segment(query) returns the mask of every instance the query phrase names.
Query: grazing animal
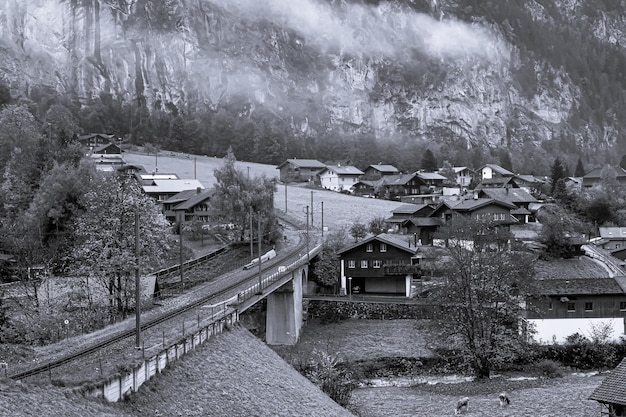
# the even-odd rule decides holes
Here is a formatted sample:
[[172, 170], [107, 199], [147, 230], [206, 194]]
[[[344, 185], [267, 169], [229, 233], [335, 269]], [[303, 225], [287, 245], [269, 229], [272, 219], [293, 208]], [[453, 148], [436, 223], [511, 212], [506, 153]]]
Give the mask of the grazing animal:
[[468, 410], [469, 398], [470, 397], [464, 397], [460, 399], [457, 402], [455, 410], [455, 415], [456, 415], [460, 414], [463, 408], [464, 408], [466, 412]]
[[510, 400], [505, 392], [503, 392], [499, 394], [499, 397], [500, 407], [505, 407], [509, 405], [510, 404]]

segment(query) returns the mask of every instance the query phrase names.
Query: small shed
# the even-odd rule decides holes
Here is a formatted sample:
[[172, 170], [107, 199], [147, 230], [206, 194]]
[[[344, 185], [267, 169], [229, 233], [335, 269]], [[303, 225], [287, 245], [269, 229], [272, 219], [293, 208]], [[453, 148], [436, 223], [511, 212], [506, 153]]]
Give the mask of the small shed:
[[619, 417], [626, 417], [626, 357], [621, 362], [604, 380], [592, 393], [588, 399], [598, 401], [601, 405], [600, 416]]

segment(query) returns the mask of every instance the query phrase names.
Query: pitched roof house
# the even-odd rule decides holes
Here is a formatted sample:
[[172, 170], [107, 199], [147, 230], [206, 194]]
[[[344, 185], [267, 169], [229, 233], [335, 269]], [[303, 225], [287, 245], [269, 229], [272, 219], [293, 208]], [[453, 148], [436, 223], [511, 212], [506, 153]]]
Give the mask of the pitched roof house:
[[487, 164], [480, 168], [479, 173], [479, 180], [481, 181], [498, 177], [511, 177], [515, 175], [514, 173], [498, 165], [494, 164]]
[[362, 177], [363, 180], [377, 180], [387, 175], [396, 175], [401, 173], [395, 166], [391, 165], [379, 164], [374, 165], [370, 165], [362, 171], [365, 173]]
[[341, 293], [350, 295], [356, 293], [396, 295], [408, 297], [412, 296], [413, 280], [421, 278], [420, 259], [418, 248], [409, 236], [382, 233], [352, 244], [338, 251], [340, 258]]
[[482, 219], [496, 222], [500, 224], [506, 225], [516, 222], [511, 216], [511, 210], [516, 209], [516, 206], [510, 203], [500, 201], [489, 198], [475, 198], [466, 200], [454, 201], [443, 201], [435, 208], [431, 216], [440, 218], [444, 222], [451, 220], [454, 214], [458, 214], [466, 216], [470, 216], [477, 219]]
[[595, 239], [593, 243], [597, 246], [610, 252], [614, 256], [622, 260], [626, 259], [626, 227], [599, 227], [599, 232], [600, 236], [599, 239]]
[[539, 201], [523, 189], [519, 188], [481, 188], [478, 192], [478, 196], [484, 198], [488, 198], [509, 203], [514, 205], [519, 208], [524, 208], [528, 209], [531, 203], [536, 203]]
[[475, 187], [475, 189], [492, 188], [520, 188], [516, 181], [515, 177], [496, 177], [492, 178], [484, 179]]
[[182, 191], [189, 190], [197, 190], [198, 188], [203, 189], [205, 188], [200, 181], [193, 179], [155, 179], [148, 185], [142, 185], [143, 192], [154, 198], [159, 202], [162, 202]]
[[296, 158], [292, 159], [288, 159], [276, 167], [280, 172], [279, 177], [281, 181], [286, 183], [291, 182], [299, 182], [314, 181], [316, 177], [322, 170], [326, 168], [326, 165], [314, 159], [299, 159]]
[[82, 145], [93, 148], [100, 146], [109, 144], [114, 142], [115, 138], [114, 135], [101, 133], [89, 133], [91, 134], [79, 135], [78, 140]]
[[354, 166], [326, 166], [318, 175], [320, 182], [320, 186], [325, 189], [341, 192], [342, 191], [351, 191], [352, 187], [358, 182], [360, 176], [364, 173]]
[[592, 393], [589, 397], [589, 400], [595, 400], [601, 404], [600, 416], [626, 417], [626, 358], [624, 358], [616, 368], [606, 376], [602, 382]]
[[113, 143], [108, 143], [110, 144], [101, 145], [96, 147], [92, 150], [92, 154], [121, 154], [122, 152], [120, 147]]
[[626, 277], [612, 275], [604, 266], [587, 256], [579, 256], [574, 258], [548, 261], [538, 261], [535, 267], [535, 281], [533, 295], [527, 298], [528, 309], [526, 317], [536, 330], [535, 339], [543, 343], [564, 342], [567, 337], [575, 333], [586, 335], [591, 332], [593, 326], [610, 324], [613, 330], [613, 337], [617, 339], [624, 334], [624, 321], [626, 317]]
[[588, 188], [600, 183], [603, 178], [611, 178], [615, 180], [620, 183], [626, 183], [626, 170], [618, 166], [605, 165], [604, 167], [600, 168], [596, 168], [585, 174], [582, 179], [583, 183], [583, 188]]
[[[475, 174], [473, 170], [472, 170], [467, 167], [451, 167], [450, 169], [454, 177], [455, 183], [463, 189], [468, 188]], [[439, 170], [440, 174], [444, 175], [446, 167]]]

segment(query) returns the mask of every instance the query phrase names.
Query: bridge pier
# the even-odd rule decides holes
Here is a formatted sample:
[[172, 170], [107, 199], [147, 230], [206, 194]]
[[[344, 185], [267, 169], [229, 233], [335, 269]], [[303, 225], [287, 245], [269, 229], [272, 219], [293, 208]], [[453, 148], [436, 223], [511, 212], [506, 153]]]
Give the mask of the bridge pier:
[[302, 306], [303, 284], [306, 289], [306, 275], [309, 269], [305, 266], [304, 268], [299, 268], [291, 272], [291, 279], [279, 288], [267, 296], [266, 325], [266, 343], [270, 345], [294, 345], [298, 341], [303, 321], [303, 310]]

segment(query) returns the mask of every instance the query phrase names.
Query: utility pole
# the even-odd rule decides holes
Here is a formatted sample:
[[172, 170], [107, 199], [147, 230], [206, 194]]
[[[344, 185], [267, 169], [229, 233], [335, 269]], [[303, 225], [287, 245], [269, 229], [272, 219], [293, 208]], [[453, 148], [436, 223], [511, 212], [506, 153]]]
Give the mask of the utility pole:
[[135, 289], [136, 331], [136, 347], [138, 350], [141, 346], [141, 338], [140, 305], [140, 284], [139, 261], [139, 218], [140, 218], [138, 209], [135, 212], [135, 259], [136, 263], [135, 270]]
[[285, 180], [285, 213], [287, 213], [287, 207], [288, 209], [287, 202], [287, 183]]
[[309, 256], [310, 256], [309, 253], [309, 206], [306, 206], [306, 241], [307, 259], [307, 263], [310, 261]]
[[249, 213], [249, 225], [250, 233], [249, 231], [250, 237], [249, 235], [250, 243], [250, 255], [251, 261], [254, 257], [253, 236], [253, 215], [252, 206], [250, 206]]
[[180, 278], [181, 286], [184, 290], [184, 281], [183, 260], [183, 238], [184, 218], [184, 214], [183, 212], [183, 216], [180, 222], [179, 227], [179, 250], [180, 272]]
[[313, 212], [314, 205], [313, 204], [313, 191], [311, 191], [311, 206], [310, 204], [311, 210], [311, 227], [314, 227]]
[[324, 203], [325, 202], [321, 201], [321, 235], [323, 238], [324, 234]]
[[257, 212], [258, 218], [258, 249], [259, 263], [258, 261], [259, 269], [259, 294], [262, 294], [262, 271], [261, 242], [261, 214]]

